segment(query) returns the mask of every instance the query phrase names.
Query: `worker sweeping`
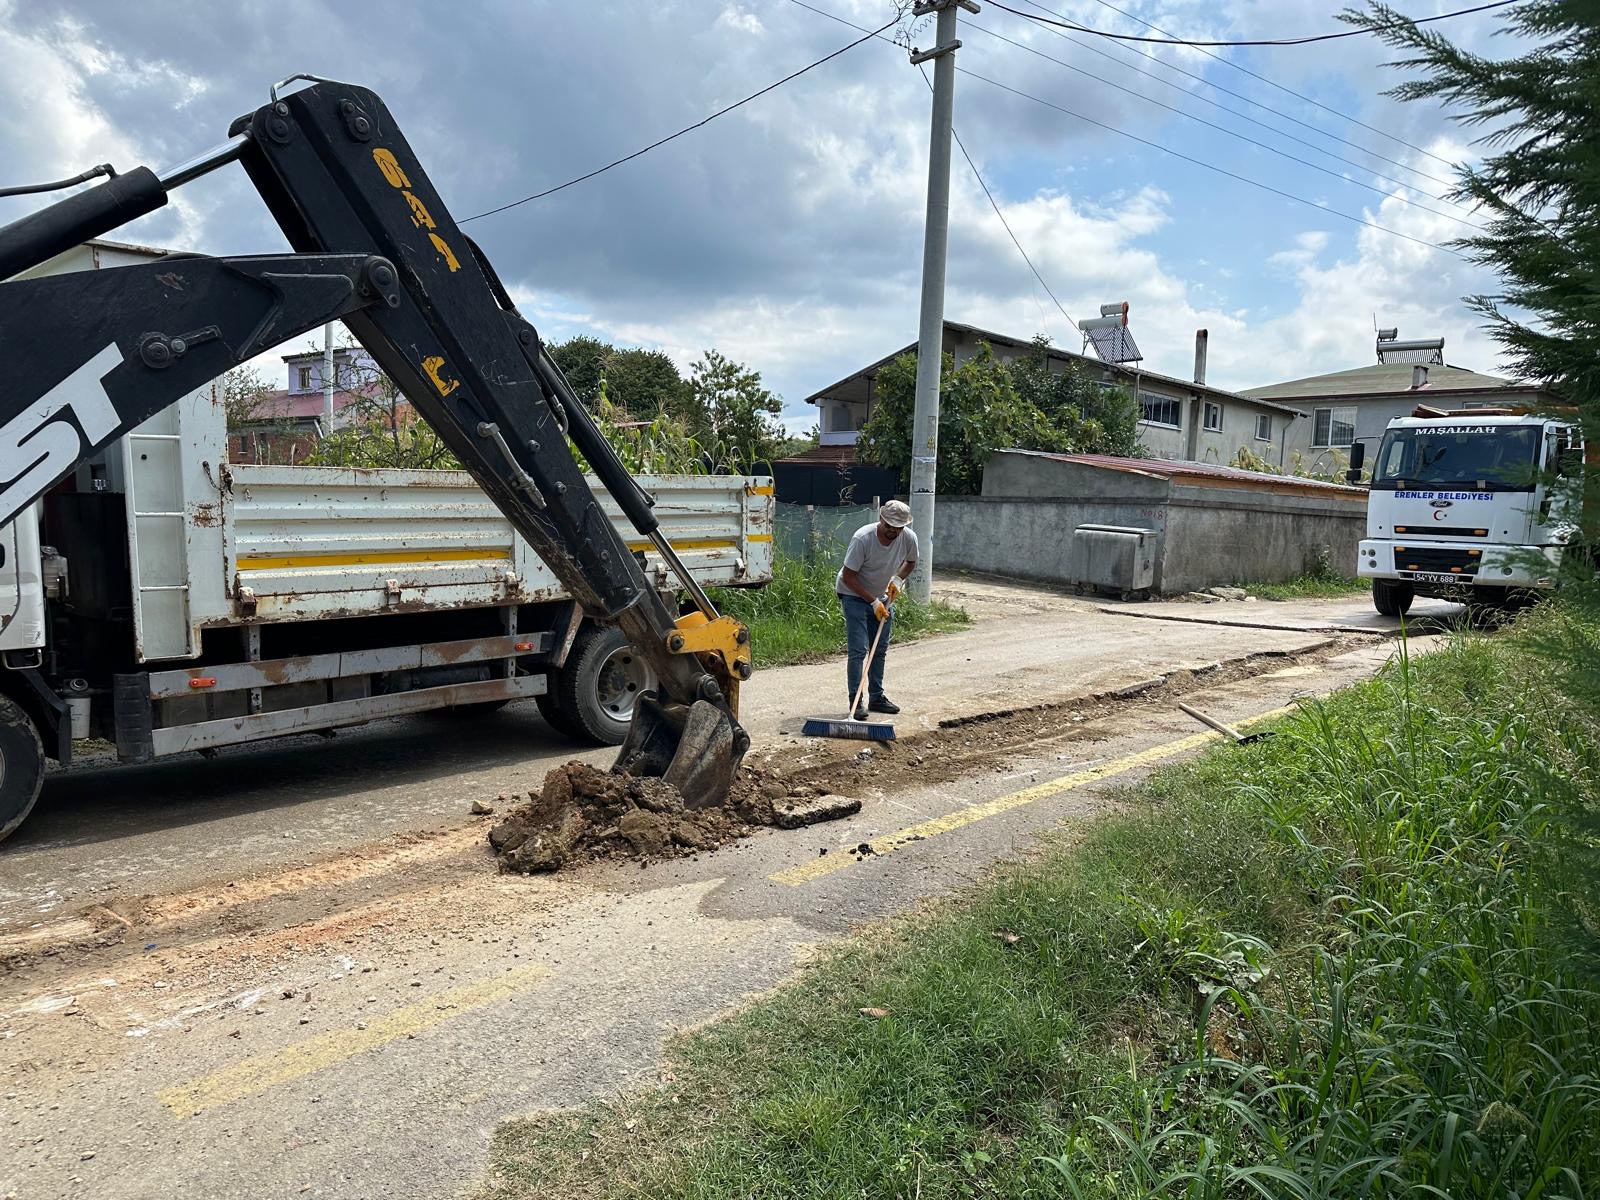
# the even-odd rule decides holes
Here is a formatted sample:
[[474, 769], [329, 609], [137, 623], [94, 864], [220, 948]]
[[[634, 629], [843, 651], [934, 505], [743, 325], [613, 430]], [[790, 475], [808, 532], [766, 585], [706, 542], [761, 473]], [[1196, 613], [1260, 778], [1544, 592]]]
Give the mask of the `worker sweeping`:
[[[841, 599], [848, 638], [848, 695], [856, 706], [852, 715], [855, 720], [865, 720], [868, 711], [893, 715], [901, 710], [884, 693], [885, 662], [893, 625], [892, 604], [901, 592], [901, 582], [912, 573], [918, 559], [918, 540], [910, 528], [911, 512], [907, 504], [893, 499], [881, 506], [878, 520], [857, 530], [851, 539], [834, 587]], [[863, 665], [867, 671], [867, 700], [859, 703]], [[876, 640], [870, 663], [865, 662]]]

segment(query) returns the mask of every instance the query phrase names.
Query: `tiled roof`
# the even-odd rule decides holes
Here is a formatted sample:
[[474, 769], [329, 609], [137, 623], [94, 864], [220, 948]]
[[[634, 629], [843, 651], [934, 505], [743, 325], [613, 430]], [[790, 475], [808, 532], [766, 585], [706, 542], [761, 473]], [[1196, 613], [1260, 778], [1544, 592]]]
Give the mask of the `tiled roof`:
[[777, 461], [782, 463], [824, 466], [845, 465], [853, 465], [856, 461], [855, 445], [818, 445], [800, 454], [788, 457]]
[[1536, 384], [1526, 384], [1447, 365], [1430, 365], [1427, 370], [1427, 383], [1423, 389], [1412, 390], [1413, 363], [1372, 364], [1353, 369], [1283, 382], [1245, 390], [1244, 395], [1264, 399], [1296, 401], [1319, 397], [1411, 394], [1423, 400], [1428, 393], [1463, 391], [1477, 392], [1506, 390], [1525, 391], [1539, 390]]

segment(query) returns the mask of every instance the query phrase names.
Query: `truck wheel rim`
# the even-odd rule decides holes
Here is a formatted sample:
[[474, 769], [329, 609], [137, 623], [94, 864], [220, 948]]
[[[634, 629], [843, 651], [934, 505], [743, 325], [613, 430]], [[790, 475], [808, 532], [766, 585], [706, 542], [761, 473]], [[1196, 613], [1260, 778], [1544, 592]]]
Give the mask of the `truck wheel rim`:
[[598, 699], [602, 709], [613, 719], [626, 723], [632, 720], [635, 701], [640, 692], [653, 689], [656, 683], [653, 672], [645, 661], [638, 656], [631, 646], [621, 646], [612, 652], [601, 665], [597, 680]]

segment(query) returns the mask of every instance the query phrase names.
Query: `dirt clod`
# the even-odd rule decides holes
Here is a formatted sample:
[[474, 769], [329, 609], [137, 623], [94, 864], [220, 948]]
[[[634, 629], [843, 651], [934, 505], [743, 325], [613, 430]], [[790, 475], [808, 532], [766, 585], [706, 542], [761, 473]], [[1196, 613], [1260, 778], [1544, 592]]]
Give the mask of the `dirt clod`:
[[643, 861], [713, 850], [764, 825], [791, 829], [859, 812], [860, 800], [825, 794], [814, 782], [792, 784], [777, 774], [750, 767], [741, 771], [725, 804], [697, 810], [687, 809], [678, 790], [661, 780], [609, 773], [577, 761], [549, 771], [540, 790], [489, 830], [488, 837], [503, 870], [524, 873], [555, 871], [570, 863], [609, 857], [633, 857]]

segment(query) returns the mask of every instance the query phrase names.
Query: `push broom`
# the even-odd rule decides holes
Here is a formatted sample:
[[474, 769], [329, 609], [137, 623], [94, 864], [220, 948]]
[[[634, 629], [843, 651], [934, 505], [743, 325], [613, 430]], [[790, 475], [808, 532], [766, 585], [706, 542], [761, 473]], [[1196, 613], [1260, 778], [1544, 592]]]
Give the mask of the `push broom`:
[[850, 705], [849, 716], [844, 719], [820, 718], [807, 718], [802, 728], [802, 736], [810, 736], [864, 740], [896, 740], [893, 723], [852, 719], [859, 708], [869, 682], [869, 671], [876, 654], [883, 630], [887, 622], [880, 620], [868, 653], [863, 663], [860, 683]]

